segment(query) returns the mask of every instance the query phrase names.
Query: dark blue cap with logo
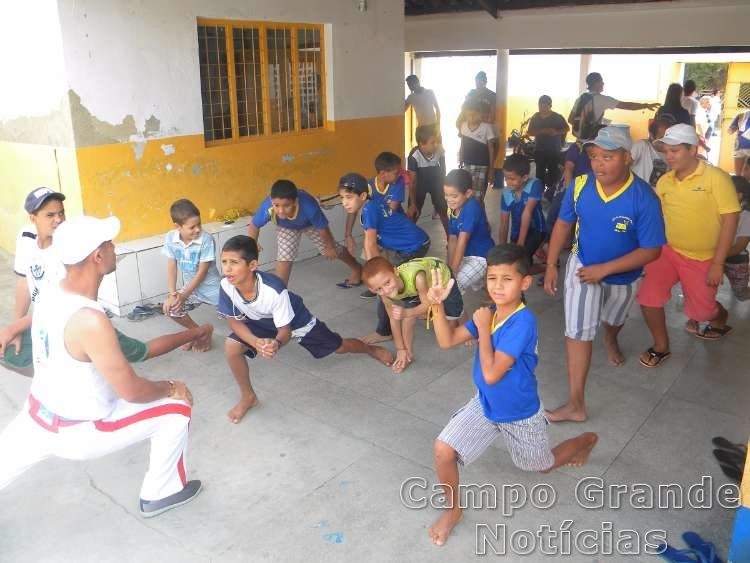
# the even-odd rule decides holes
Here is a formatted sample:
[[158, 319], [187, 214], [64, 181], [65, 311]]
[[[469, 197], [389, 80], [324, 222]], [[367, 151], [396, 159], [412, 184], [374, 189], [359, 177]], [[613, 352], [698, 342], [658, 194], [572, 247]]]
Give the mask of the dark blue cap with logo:
[[27, 213], [35, 213], [48, 199], [53, 198], [61, 201], [65, 201], [65, 195], [59, 192], [56, 192], [49, 188], [45, 187], [40, 187], [31, 191], [27, 196], [25, 201], [24, 208]]
[[340, 178], [339, 182], [339, 186], [347, 189], [359, 194], [368, 192], [368, 184], [366, 179], [361, 174], [355, 173], [348, 173]]

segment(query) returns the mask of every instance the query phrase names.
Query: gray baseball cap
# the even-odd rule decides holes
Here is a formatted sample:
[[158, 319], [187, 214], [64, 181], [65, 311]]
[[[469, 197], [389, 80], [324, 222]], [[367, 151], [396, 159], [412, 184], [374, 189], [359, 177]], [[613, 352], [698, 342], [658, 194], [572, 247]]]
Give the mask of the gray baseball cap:
[[630, 129], [628, 125], [609, 125], [599, 130], [595, 139], [585, 143], [586, 146], [593, 144], [607, 150], [612, 150], [623, 149], [630, 151], [632, 147], [632, 141], [630, 135]]

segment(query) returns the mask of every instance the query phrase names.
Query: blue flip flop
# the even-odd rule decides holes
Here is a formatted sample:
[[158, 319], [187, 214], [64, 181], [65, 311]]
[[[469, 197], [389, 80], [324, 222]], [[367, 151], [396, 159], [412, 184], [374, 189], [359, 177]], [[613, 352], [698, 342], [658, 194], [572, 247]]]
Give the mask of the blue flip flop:
[[703, 538], [696, 533], [691, 531], [687, 531], [681, 535], [684, 541], [689, 547], [703, 555], [707, 563], [724, 563], [715, 553], [715, 547], [713, 543], [705, 541]]
[[340, 282], [335, 285], [338, 287], [344, 289], [348, 289], [361, 286], [363, 282], [360, 281], [359, 283], [355, 284], [351, 283], [347, 280], [342, 281], [344, 282]]
[[678, 550], [667, 544], [662, 544], [657, 547], [658, 552], [658, 556], [671, 563], [709, 563], [703, 554], [693, 549]]

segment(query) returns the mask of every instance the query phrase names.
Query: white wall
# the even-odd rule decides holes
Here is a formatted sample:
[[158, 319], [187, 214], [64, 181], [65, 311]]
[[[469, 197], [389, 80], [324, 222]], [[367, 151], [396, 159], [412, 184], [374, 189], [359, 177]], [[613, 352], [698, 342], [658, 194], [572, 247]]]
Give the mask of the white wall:
[[330, 24], [326, 44], [328, 65], [327, 72], [332, 73], [333, 91], [328, 93], [334, 119], [339, 120], [402, 114], [403, 108], [401, 89], [404, 45], [403, 0], [379, 0], [369, 2], [367, 12], [359, 12], [355, 0], [161, 0], [155, 2], [136, 0], [58, 0], [69, 86], [81, 97], [81, 102], [97, 119], [119, 124], [126, 115], [132, 114], [139, 131], [151, 114], [160, 119], [161, 135], [196, 134], [203, 131], [197, 46], [196, 21], [198, 17], [228, 19]]
[[749, 45], [750, 41], [747, 30], [747, 23], [750, 19], [750, 2], [746, 0], [676, 0], [672, 2], [520, 10], [501, 12], [501, 19], [495, 20], [485, 12], [428, 16], [408, 17], [406, 23], [406, 51], [467, 50], [501, 48], [517, 49], [524, 48], [647, 47], [669, 47], [732, 45]]

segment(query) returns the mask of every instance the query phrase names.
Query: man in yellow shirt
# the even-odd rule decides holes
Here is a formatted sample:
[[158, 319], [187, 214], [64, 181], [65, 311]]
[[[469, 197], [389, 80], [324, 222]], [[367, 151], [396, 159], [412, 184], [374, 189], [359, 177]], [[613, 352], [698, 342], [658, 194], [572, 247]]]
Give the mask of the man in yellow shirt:
[[[656, 187], [665, 221], [667, 243], [658, 259], [645, 266], [645, 277], [637, 297], [648, 327], [654, 340], [654, 345], [641, 355], [640, 362], [648, 368], [658, 367], [670, 354], [664, 307], [671, 297], [671, 289], [678, 281], [682, 285], [684, 296], [684, 310], [689, 319], [685, 327], [687, 331], [702, 339], [717, 340], [732, 331], [727, 324], [728, 312], [716, 299], [717, 288], [722, 283], [724, 263], [737, 229], [740, 208], [730, 175], [698, 158], [697, 154], [699, 139], [693, 127], [685, 124], [678, 124], [669, 128], [660, 142], [664, 148], [664, 156], [671, 170], [660, 178]], [[708, 324], [701, 328], [703, 321]]]

